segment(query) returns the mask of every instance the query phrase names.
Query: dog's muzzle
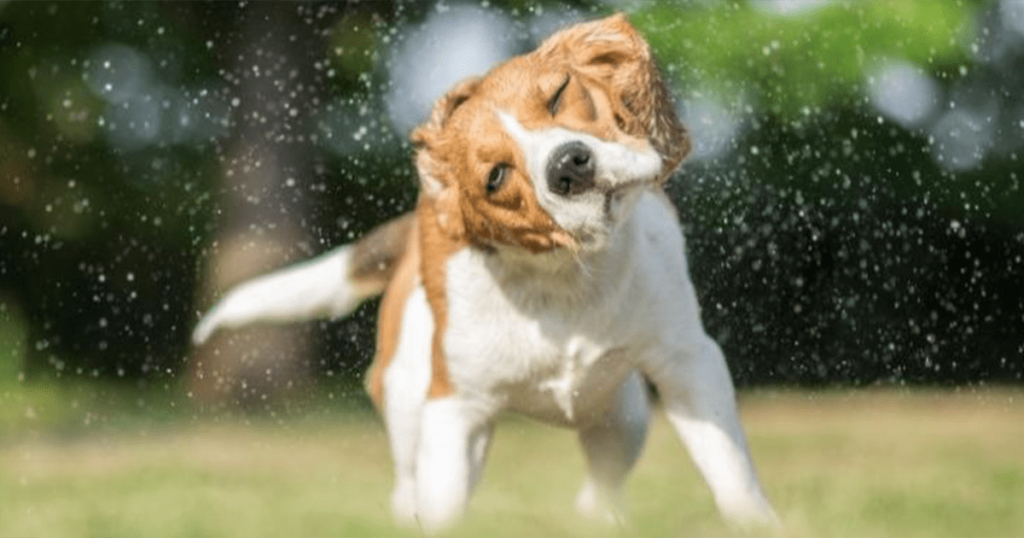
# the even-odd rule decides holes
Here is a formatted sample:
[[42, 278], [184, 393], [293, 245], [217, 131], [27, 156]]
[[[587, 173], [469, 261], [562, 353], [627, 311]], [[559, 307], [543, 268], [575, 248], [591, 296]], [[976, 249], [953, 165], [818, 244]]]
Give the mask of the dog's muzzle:
[[571, 196], [583, 193], [595, 187], [595, 175], [596, 169], [594, 156], [592, 151], [585, 143], [578, 141], [570, 141], [558, 146], [553, 152], [548, 162], [546, 179], [548, 188], [552, 193], [562, 196]]

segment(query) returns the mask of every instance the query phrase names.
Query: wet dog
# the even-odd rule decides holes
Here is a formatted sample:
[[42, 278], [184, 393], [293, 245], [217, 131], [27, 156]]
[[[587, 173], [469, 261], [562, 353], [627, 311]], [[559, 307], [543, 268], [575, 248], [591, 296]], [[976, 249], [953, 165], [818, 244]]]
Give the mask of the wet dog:
[[720, 511], [731, 521], [775, 525], [776, 517], [759, 484], [737, 413], [733, 385], [720, 348], [705, 332], [688, 270], [679, 221], [662, 187], [688, 153], [691, 144], [645, 41], [623, 16], [615, 16], [561, 30], [528, 54], [508, 60], [481, 77], [462, 82], [436, 103], [428, 120], [411, 134], [421, 190], [416, 210], [390, 222], [356, 242], [312, 260], [248, 282], [230, 291], [200, 322], [193, 337], [200, 344], [215, 330], [263, 320], [281, 321], [345, 315], [364, 300], [382, 293], [375, 360], [368, 377], [368, 391], [385, 420], [397, 477], [391, 500], [396, 519], [435, 531], [457, 521], [481, 475], [497, 415], [508, 410], [577, 430], [590, 470], [576, 501], [578, 511], [597, 518], [619, 520], [623, 482], [641, 452], [651, 414], [645, 379], [656, 386], [667, 415], [711, 489]]

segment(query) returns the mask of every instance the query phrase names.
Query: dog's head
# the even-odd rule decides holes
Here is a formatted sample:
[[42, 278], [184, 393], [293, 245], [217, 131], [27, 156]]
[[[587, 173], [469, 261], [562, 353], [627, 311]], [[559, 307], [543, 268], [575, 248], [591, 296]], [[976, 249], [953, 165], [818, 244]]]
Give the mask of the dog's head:
[[689, 137], [676, 115], [668, 92], [645, 41], [623, 16], [619, 15], [567, 28], [548, 38], [536, 51], [509, 60], [482, 77], [460, 83], [436, 103], [429, 120], [410, 135], [417, 148], [416, 162], [424, 195], [433, 204], [440, 229], [452, 239], [488, 246], [514, 246], [536, 253], [564, 247], [573, 251], [598, 249], [628, 211], [641, 189], [665, 182], [690, 150]]

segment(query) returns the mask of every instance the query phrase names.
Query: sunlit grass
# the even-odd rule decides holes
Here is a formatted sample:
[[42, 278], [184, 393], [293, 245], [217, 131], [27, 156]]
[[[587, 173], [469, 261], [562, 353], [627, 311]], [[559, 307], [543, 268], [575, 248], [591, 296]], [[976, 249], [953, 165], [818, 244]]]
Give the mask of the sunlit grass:
[[[98, 421], [102, 428], [30, 427], [21, 422], [17, 435], [0, 435], [0, 536], [325, 536], [418, 535], [393, 527], [386, 509], [392, 470], [380, 421], [364, 409], [345, 413], [326, 404], [312, 412], [249, 420], [178, 410], [177, 418], [148, 420], [146, 412], [132, 411], [133, 420]], [[763, 481], [792, 536], [1024, 536], [1024, 420], [1024, 391], [1004, 389], [979, 391], [754, 392], [741, 395], [741, 408]], [[570, 508], [584, 468], [573, 434], [515, 419], [506, 420], [499, 428], [487, 472], [464, 523], [451, 532], [456, 536], [728, 536], [731, 531], [718, 520], [710, 496], [665, 421], [658, 416], [645, 455], [629, 485], [630, 528], [606, 530], [586, 525], [575, 518]], [[76, 423], [85, 411], [69, 412]], [[9, 393], [2, 405], [14, 408]]]

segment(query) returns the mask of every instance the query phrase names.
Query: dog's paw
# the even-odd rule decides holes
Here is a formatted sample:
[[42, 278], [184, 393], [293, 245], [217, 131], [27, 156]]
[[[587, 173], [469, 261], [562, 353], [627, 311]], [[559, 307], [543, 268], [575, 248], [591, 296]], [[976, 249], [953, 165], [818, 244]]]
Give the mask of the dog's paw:
[[607, 526], [622, 527], [626, 525], [625, 511], [622, 505], [621, 496], [602, 492], [592, 481], [587, 481], [582, 487], [576, 499], [575, 506], [577, 513], [585, 519], [591, 522]]
[[720, 511], [730, 526], [743, 532], [765, 532], [775, 535], [780, 535], [784, 529], [780, 519], [766, 499], [762, 496], [757, 496], [745, 501], [720, 505]]
[[412, 482], [396, 485], [391, 495], [391, 506], [392, 516], [396, 524], [405, 528], [416, 528], [419, 526], [417, 514], [415, 488]]

